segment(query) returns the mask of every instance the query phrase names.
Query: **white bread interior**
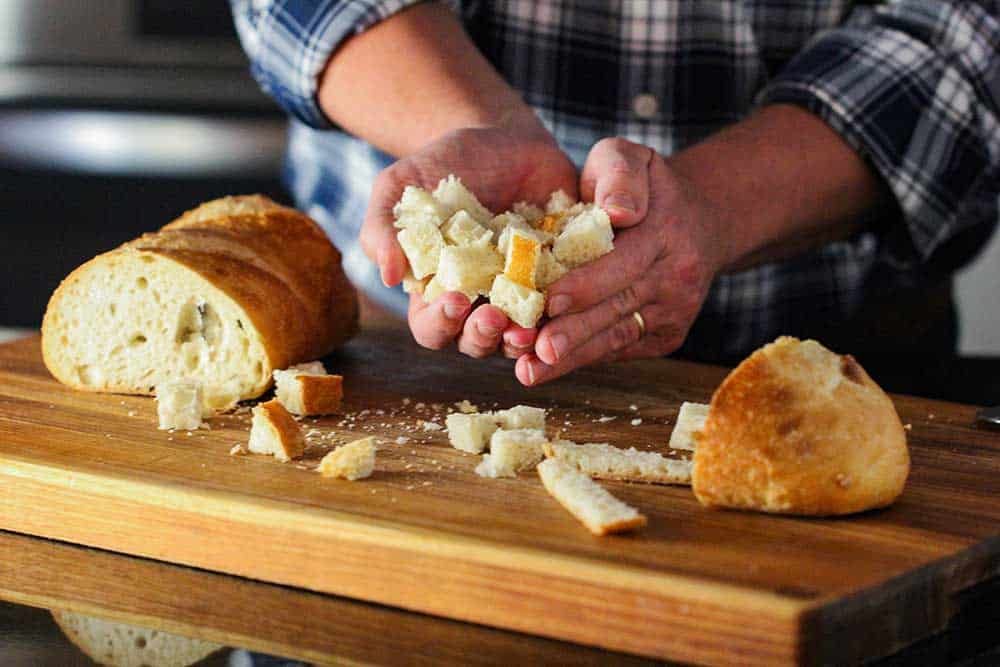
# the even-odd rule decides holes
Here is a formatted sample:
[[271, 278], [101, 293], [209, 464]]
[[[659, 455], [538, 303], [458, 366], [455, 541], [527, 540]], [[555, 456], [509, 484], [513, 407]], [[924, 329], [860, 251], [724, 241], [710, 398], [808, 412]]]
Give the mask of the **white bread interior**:
[[374, 437], [366, 437], [341, 446], [325, 455], [318, 465], [318, 472], [325, 477], [346, 479], [352, 481], [369, 477], [374, 470], [376, 459], [377, 446]]
[[683, 402], [679, 410], [675, 426], [671, 433], [669, 447], [673, 449], [694, 451], [697, 445], [695, 434], [700, 432], [703, 428], [709, 412], [710, 405], [692, 402]]
[[554, 458], [548, 458], [538, 464], [537, 469], [546, 491], [580, 521], [592, 534], [601, 535], [638, 529], [646, 525], [646, 517], [633, 508], [615, 497], [589, 477], [567, 463]]
[[516, 477], [518, 472], [532, 468], [544, 457], [543, 447], [547, 442], [544, 431], [536, 429], [518, 429], [514, 430], [496, 430], [490, 438], [490, 453], [484, 455], [482, 461], [475, 470], [478, 475], [491, 478], [504, 477]]
[[638, 450], [634, 448], [624, 449], [605, 443], [595, 443], [577, 444], [567, 440], [557, 440], [543, 446], [547, 457], [559, 459], [592, 478], [674, 485], [691, 485], [692, 461], [669, 459], [655, 452]]
[[161, 382], [156, 388], [156, 396], [158, 420], [158, 429], [163, 430], [175, 429], [184, 430], [196, 430], [202, 426], [202, 417], [205, 411], [202, 389], [199, 383], [188, 380]]

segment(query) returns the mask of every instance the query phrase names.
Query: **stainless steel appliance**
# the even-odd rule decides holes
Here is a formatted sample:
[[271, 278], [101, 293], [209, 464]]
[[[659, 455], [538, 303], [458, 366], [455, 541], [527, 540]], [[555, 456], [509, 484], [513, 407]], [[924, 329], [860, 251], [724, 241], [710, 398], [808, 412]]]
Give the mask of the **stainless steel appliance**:
[[0, 325], [37, 325], [49, 293], [66, 273], [85, 259], [170, 220], [173, 216], [203, 200], [229, 193], [261, 191], [281, 199], [279, 176], [285, 140], [285, 117], [257, 87], [235, 35], [227, 1], [181, 2], [163, 0], [0, 0]]

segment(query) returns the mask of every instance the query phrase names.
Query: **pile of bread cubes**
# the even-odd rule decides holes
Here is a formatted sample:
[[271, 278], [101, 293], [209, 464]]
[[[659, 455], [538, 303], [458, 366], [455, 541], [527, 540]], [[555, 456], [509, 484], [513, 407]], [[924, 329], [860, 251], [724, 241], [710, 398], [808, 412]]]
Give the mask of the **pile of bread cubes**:
[[534, 327], [544, 312], [546, 288], [569, 270], [595, 260], [613, 250], [613, 231], [608, 214], [596, 205], [574, 202], [562, 189], [552, 193], [544, 209], [527, 202], [515, 203], [512, 210], [496, 215], [480, 203], [455, 175], [440, 180], [433, 194], [417, 186], [407, 186], [393, 210], [398, 240], [408, 260], [409, 270], [403, 281], [403, 289], [408, 293], [420, 293], [427, 304], [445, 292], [461, 292], [473, 302], [482, 295], [521, 327]]

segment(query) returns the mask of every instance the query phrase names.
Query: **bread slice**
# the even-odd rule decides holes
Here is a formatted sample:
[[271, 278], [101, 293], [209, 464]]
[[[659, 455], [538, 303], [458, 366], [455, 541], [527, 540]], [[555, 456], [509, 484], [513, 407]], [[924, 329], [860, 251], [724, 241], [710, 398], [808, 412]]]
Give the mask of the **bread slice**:
[[156, 398], [159, 427], [160, 430], [176, 429], [183, 430], [196, 430], [202, 426], [202, 417], [205, 410], [201, 385], [197, 381], [179, 380], [161, 383], [157, 388]]
[[369, 477], [374, 469], [377, 448], [375, 437], [366, 437], [341, 446], [325, 455], [318, 465], [318, 472], [325, 477], [340, 478], [352, 481]]
[[590, 205], [577, 215], [568, 220], [564, 228], [554, 242], [553, 251], [557, 260], [570, 269], [597, 259], [613, 250], [613, 232], [608, 214], [598, 207]]
[[456, 291], [465, 294], [472, 302], [481, 294], [488, 294], [495, 275], [502, 269], [503, 261], [501, 257], [491, 245], [446, 246], [442, 249], [435, 279], [445, 291]]
[[492, 417], [500, 427], [506, 430], [527, 429], [535, 429], [544, 430], [546, 411], [542, 408], [524, 405], [518, 405], [508, 409], [493, 412]]
[[421, 279], [436, 272], [442, 250], [446, 245], [440, 229], [432, 221], [421, 219], [412, 221], [408, 226], [397, 233], [397, 239], [408, 261], [411, 271], [415, 278]]
[[519, 429], [515, 430], [496, 430], [490, 440], [490, 453], [484, 455], [482, 461], [475, 470], [478, 475], [491, 478], [504, 477], [515, 477], [517, 472], [534, 467], [544, 456], [543, 446], [547, 443], [544, 431], [536, 429]]
[[669, 441], [669, 447], [674, 449], [694, 451], [696, 447], [695, 434], [703, 430], [709, 411], [709, 405], [691, 402], [683, 402], [679, 410], [677, 419]]
[[357, 330], [358, 298], [340, 267], [340, 256], [321, 229], [305, 215], [259, 196], [229, 197], [205, 204], [161, 229], [93, 259], [72, 272], [57, 289], [48, 304], [42, 328], [42, 348], [46, 366], [58, 380], [76, 389], [121, 393], [154, 394], [159, 383], [182, 379], [200, 382], [206, 403], [217, 410], [234, 406], [236, 401], [257, 397], [270, 386], [272, 370], [325, 355]]
[[494, 279], [489, 295], [490, 303], [502, 311], [513, 321], [523, 327], [529, 328], [535, 326], [543, 314], [546, 299], [542, 293], [518, 284], [501, 274]]
[[571, 465], [583, 473], [594, 478], [663, 484], [691, 485], [692, 461], [668, 459], [655, 452], [639, 451], [634, 448], [624, 449], [601, 443], [576, 444], [568, 440], [558, 440], [544, 445], [544, 450], [547, 457], [557, 459]]
[[221, 645], [200, 639], [186, 637], [154, 629], [146, 628], [63, 610], [51, 610], [53, 618], [66, 637], [97, 664], [119, 667], [188, 667], [225, 648]]
[[548, 492], [595, 535], [602, 535], [638, 529], [646, 525], [648, 519], [634, 508], [619, 500], [591, 479], [572, 466], [556, 458], [549, 458], [538, 464], [537, 469], [543, 484]]
[[300, 416], [329, 414], [339, 411], [343, 395], [342, 376], [327, 374], [320, 361], [292, 367], [288, 369], [274, 371], [276, 399], [291, 413]]
[[458, 211], [464, 210], [482, 225], [488, 225], [495, 215], [480, 203], [476, 196], [467, 189], [458, 177], [450, 175], [440, 181], [433, 194], [434, 198], [439, 202], [447, 220]]
[[272, 455], [279, 461], [286, 462], [301, 456], [305, 449], [305, 441], [301, 428], [292, 416], [277, 399], [257, 404], [252, 410], [252, 419], [248, 450], [253, 453]]
[[536, 289], [536, 278], [539, 268], [542, 245], [535, 236], [516, 229], [511, 235], [508, 242], [504, 268], [504, 275], [512, 281], [530, 289]]
[[402, 229], [419, 222], [430, 222], [439, 226], [445, 221], [444, 210], [437, 200], [428, 191], [416, 186], [406, 186], [401, 197], [393, 209], [395, 220], [394, 226]]
[[473, 413], [469, 414], [459, 413], [453, 413], [446, 416], [449, 441], [454, 448], [470, 453], [479, 454], [487, 448], [490, 438], [498, 428], [498, 424], [492, 414]]
[[446, 241], [454, 245], [484, 245], [489, 243], [493, 237], [493, 231], [483, 226], [465, 211], [457, 211], [441, 228]]

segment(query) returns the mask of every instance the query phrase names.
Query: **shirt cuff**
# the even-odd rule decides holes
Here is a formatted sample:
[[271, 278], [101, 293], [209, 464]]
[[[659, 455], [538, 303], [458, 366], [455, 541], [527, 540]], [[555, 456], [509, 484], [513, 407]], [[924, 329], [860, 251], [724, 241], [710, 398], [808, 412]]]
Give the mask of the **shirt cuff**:
[[983, 181], [998, 169], [991, 161], [989, 135], [983, 136], [983, 128], [996, 122], [996, 116], [985, 111], [972, 83], [927, 43], [908, 33], [885, 26], [842, 27], [820, 35], [762, 90], [757, 101], [760, 105], [780, 103], [798, 104], [818, 116], [840, 135], [875, 169], [895, 196], [904, 223], [888, 229], [890, 247], [905, 248], [909, 257], [895, 257], [902, 262], [927, 260], [935, 250], [964, 227], [996, 219], [995, 187]]
[[322, 129], [334, 127], [320, 107], [318, 99], [319, 78], [331, 55], [347, 39], [407, 8], [427, 0], [342, 0], [317, 3], [298, 0], [278, 0], [257, 25], [251, 71], [263, 90], [270, 95], [289, 113], [311, 127]]

